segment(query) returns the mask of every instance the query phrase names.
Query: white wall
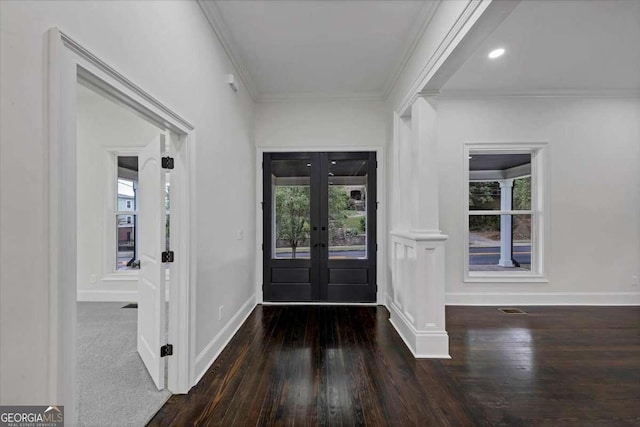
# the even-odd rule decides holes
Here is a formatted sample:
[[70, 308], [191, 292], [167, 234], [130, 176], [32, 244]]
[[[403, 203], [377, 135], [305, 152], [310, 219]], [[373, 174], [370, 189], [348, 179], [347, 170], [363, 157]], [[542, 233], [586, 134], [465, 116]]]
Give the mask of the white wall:
[[[640, 288], [631, 286], [631, 276], [640, 274], [640, 99], [539, 98], [507, 99], [464, 100], [444, 99], [439, 100], [438, 133], [440, 168], [440, 195], [441, 229], [450, 236], [446, 246], [446, 286], [448, 303], [475, 304], [554, 304], [590, 304], [640, 303]], [[548, 176], [550, 236], [547, 246], [549, 252], [548, 283], [463, 283], [463, 192], [466, 184], [463, 174], [463, 144], [481, 142], [527, 142], [548, 142]]]
[[[218, 352], [231, 328], [223, 329], [240, 307], [249, 308], [254, 300], [253, 271], [255, 240], [255, 162], [253, 140], [253, 103], [242, 83], [237, 94], [228, 87], [225, 76], [235, 70], [215, 37], [197, 3], [178, 1], [149, 2], [145, 1], [111, 2], [97, 1], [15, 2], [1, 1], [0, 6], [0, 207], [0, 404], [49, 404], [56, 395], [47, 383], [50, 369], [48, 357], [50, 333], [49, 319], [48, 214], [48, 172], [46, 127], [47, 29], [58, 27], [128, 78], [195, 125], [197, 133], [196, 158], [196, 282], [196, 351], [199, 355], [197, 368], [204, 368]], [[218, 321], [218, 308], [224, 304], [224, 318]], [[244, 240], [234, 239], [239, 228], [244, 231]]]
[[[78, 200], [77, 221], [77, 239], [79, 248], [77, 266], [77, 281], [78, 301], [137, 301], [137, 271], [133, 271], [134, 277], [121, 275], [120, 281], [114, 277], [115, 265], [106, 265], [107, 251], [113, 252], [111, 256], [115, 262], [115, 225], [108, 227], [107, 222], [115, 224], [112, 201], [110, 211], [106, 210], [109, 199], [115, 196], [115, 159], [111, 153], [118, 150], [140, 150], [162, 131], [158, 128], [126, 109], [78, 84], [77, 129], [77, 165], [78, 169], [77, 196]], [[94, 275], [97, 280], [92, 284], [90, 277]], [[114, 236], [108, 236], [108, 231], [112, 232]]]
[[333, 148], [380, 147], [386, 145], [387, 129], [385, 103], [376, 101], [361, 101], [335, 100], [333, 101], [294, 101], [257, 103], [256, 107], [255, 128], [255, 142], [257, 147], [292, 147], [298, 150], [306, 148], [320, 148], [329, 150]]

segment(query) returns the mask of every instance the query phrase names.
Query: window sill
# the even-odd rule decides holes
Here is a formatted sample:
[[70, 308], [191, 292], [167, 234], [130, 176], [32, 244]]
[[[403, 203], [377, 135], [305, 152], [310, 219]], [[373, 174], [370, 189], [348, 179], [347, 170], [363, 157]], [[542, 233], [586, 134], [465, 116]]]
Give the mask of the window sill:
[[137, 270], [135, 271], [129, 271], [115, 272], [104, 275], [102, 278], [103, 281], [121, 281], [125, 280], [137, 281], [139, 274]]
[[[139, 270], [132, 271], [115, 272], [107, 274], [102, 277], [102, 281], [108, 282], [111, 281], [138, 281], [139, 275]], [[170, 278], [170, 270], [165, 268], [165, 279], [167, 282]]]
[[477, 274], [469, 275], [467, 274], [462, 282], [467, 283], [548, 283], [549, 281], [547, 277], [542, 275], [530, 274]]

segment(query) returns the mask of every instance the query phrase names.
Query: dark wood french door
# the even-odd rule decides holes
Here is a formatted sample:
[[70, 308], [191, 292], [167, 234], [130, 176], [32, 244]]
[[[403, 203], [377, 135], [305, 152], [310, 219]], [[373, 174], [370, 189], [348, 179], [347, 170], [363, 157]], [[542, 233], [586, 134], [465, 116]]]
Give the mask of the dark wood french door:
[[377, 208], [376, 189], [376, 157], [374, 152], [314, 152], [310, 153], [265, 153], [263, 160], [263, 267], [263, 297], [265, 301], [279, 301], [376, 302], [376, 212]]

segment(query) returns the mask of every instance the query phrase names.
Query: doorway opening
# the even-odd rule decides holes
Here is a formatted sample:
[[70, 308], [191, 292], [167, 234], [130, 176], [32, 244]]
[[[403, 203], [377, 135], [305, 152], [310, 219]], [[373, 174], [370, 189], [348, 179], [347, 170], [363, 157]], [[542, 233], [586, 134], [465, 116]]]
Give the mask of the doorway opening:
[[[192, 125], [67, 35], [54, 28], [49, 31], [49, 61], [48, 110], [50, 207], [49, 253], [51, 266], [50, 287], [50, 324], [51, 332], [49, 390], [53, 400], [64, 405], [66, 418], [73, 424], [78, 424], [78, 358], [77, 301], [100, 281], [113, 279], [110, 273], [88, 274], [89, 287], [82, 296], [78, 288], [80, 271], [78, 255], [89, 247], [78, 239], [78, 207], [87, 201], [79, 197], [83, 176], [106, 176], [97, 172], [99, 167], [110, 167], [109, 155], [87, 162], [79, 162], [82, 147], [78, 140], [78, 82], [161, 130], [161, 134], [147, 140], [147, 146], [154, 145], [153, 159], [156, 190], [139, 194], [154, 194], [152, 220], [153, 237], [149, 239], [158, 250], [150, 250], [151, 255], [162, 258], [154, 267], [159, 286], [154, 288], [153, 298], [142, 297], [138, 289], [128, 293], [114, 286], [110, 291], [93, 292], [93, 300], [101, 302], [114, 301], [114, 294], [119, 294], [119, 307], [126, 306], [138, 297], [138, 309], [118, 309], [124, 311], [151, 314], [143, 317], [152, 321], [142, 322], [137, 317], [137, 325], [147, 324], [154, 337], [146, 340], [153, 355], [153, 367], [145, 361], [145, 367], [154, 381], [155, 389], [166, 389], [173, 393], [187, 393], [194, 383], [193, 356], [195, 352], [194, 309], [195, 302], [193, 288], [195, 261], [190, 256], [193, 241], [191, 198], [194, 176], [195, 129]], [[113, 188], [113, 196], [106, 197], [115, 206], [96, 215], [101, 222], [112, 225], [111, 231], [101, 230], [93, 239], [98, 246], [113, 241], [108, 251], [101, 249], [105, 265], [103, 271], [131, 275], [136, 272], [135, 262], [144, 251], [144, 231], [138, 226], [151, 223], [144, 220], [145, 200], [139, 199], [137, 233], [133, 226], [123, 237], [123, 252], [130, 252], [133, 261], [128, 269], [117, 270], [118, 248], [117, 190], [110, 184], [117, 182], [117, 156], [138, 156], [141, 186], [144, 179], [141, 158], [144, 148], [135, 153], [111, 153], [113, 179], [92, 187], [96, 194], [106, 187]], [[171, 171], [171, 192], [170, 251], [166, 251], [164, 234], [167, 230], [164, 189], [161, 182], [165, 161], [176, 168]], [[172, 251], [168, 291], [163, 288], [165, 254]], [[168, 157], [158, 144], [164, 136], [169, 152]], [[89, 167], [89, 174], [81, 175], [79, 164]], [[167, 291], [170, 296], [171, 310], [166, 312]], [[103, 136], [108, 137], [117, 124], [114, 120], [111, 127]], [[105, 355], [115, 351], [106, 345]], [[134, 340], [138, 345], [139, 329]], [[125, 213], [131, 217], [132, 223], [134, 212]], [[138, 241], [131, 245], [129, 237]], [[143, 304], [145, 298], [154, 303]], [[137, 347], [133, 353], [138, 358]]]
[[283, 301], [294, 302], [336, 302], [371, 303], [376, 301], [377, 286], [376, 279], [376, 218], [377, 214], [376, 177], [376, 152], [314, 152], [310, 153], [263, 153], [263, 300], [269, 302]]
[[161, 128], [104, 95], [102, 91], [80, 77], [76, 86], [77, 148], [77, 294], [76, 387], [78, 394], [78, 421], [80, 425], [90, 425], [98, 419], [109, 419], [115, 423], [145, 424], [172, 393], [166, 389], [166, 361], [155, 350], [168, 342], [168, 326], [166, 313], [169, 306], [169, 292], [164, 290], [171, 276], [171, 263], [154, 264], [145, 255], [150, 252], [161, 262], [161, 251], [170, 250], [169, 229], [169, 170], [162, 170], [160, 157], [169, 154], [170, 131]]

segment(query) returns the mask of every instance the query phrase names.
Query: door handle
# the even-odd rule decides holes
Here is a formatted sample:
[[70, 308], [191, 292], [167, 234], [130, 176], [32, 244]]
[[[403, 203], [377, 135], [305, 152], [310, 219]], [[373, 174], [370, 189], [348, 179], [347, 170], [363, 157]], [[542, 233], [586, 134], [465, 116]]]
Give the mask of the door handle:
[[318, 243], [314, 243], [313, 246], [314, 248], [318, 246]]
[[323, 244], [322, 242], [321, 247], [326, 248], [327, 246], [324, 242]]

